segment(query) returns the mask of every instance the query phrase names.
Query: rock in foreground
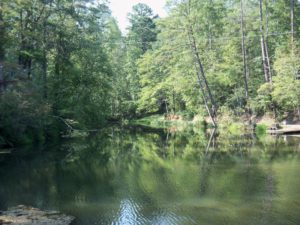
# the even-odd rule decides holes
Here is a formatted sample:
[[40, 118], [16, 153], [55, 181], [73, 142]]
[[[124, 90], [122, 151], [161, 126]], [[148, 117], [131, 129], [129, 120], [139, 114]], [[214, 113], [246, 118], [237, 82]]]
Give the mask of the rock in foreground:
[[0, 212], [0, 225], [8, 224], [13, 225], [69, 225], [74, 219], [74, 217], [65, 215], [60, 213], [56, 211], [42, 211], [36, 208], [29, 207], [21, 205], [16, 207], [8, 209], [7, 211]]

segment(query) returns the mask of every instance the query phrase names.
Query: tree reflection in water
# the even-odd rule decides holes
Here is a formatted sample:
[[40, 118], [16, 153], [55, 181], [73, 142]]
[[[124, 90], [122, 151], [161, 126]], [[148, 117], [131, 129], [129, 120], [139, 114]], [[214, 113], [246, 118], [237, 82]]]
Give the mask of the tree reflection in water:
[[300, 224], [300, 190], [299, 140], [269, 137], [263, 139], [250, 136], [232, 136], [226, 133], [212, 131], [207, 133], [195, 128], [180, 132], [159, 130], [149, 130], [145, 131], [140, 128], [122, 129], [115, 127], [84, 139], [69, 140], [54, 146], [49, 146], [43, 149], [23, 149], [1, 161], [0, 170], [0, 208], [4, 208], [20, 204], [29, 205], [45, 209], [56, 209], [77, 217], [75, 224], [215, 224], [240, 224], [273, 225]]

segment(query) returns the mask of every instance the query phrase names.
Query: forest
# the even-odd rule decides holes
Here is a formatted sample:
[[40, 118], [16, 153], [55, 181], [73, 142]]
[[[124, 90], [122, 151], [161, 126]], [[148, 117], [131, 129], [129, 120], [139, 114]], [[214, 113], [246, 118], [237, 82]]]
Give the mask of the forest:
[[164, 115], [166, 119], [174, 115], [180, 115], [192, 121], [194, 117], [209, 118], [212, 124], [216, 124], [223, 118], [250, 117], [270, 115], [280, 121], [290, 115], [300, 118], [300, 6], [300, 1], [293, 0], [168, 0], [166, 6], [169, 15], [160, 19], [148, 5], [140, 3], [135, 5], [128, 16], [130, 24], [125, 34], [121, 32], [116, 20], [112, 15], [108, 2], [103, 0], [0, 0], [0, 146], [12, 146], [55, 140], [72, 131], [91, 131], [100, 129], [112, 123], [122, 123], [152, 115]]

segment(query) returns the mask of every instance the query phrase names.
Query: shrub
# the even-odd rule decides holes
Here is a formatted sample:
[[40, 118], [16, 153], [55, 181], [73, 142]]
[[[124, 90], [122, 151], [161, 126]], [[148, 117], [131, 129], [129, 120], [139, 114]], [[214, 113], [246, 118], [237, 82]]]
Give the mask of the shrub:
[[20, 144], [26, 144], [37, 141], [41, 142], [45, 140], [45, 134], [44, 134], [47, 124], [49, 124], [51, 119], [49, 115], [50, 111], [50, 107], [46, 104], [42, 104], [39, 98], [33, 93], [17, 91], [18, 90], [8, 90], [0, 94], [0, 133], [1, 139], [0, 144], [4, 145], [5, 144], [11, 145]]

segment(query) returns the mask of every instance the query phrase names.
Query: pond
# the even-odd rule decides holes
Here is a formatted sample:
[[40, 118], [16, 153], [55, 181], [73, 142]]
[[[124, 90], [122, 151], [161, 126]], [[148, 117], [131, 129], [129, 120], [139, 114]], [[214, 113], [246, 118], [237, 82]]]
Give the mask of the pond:
[[21, 204], [35, 207], [45, 210], [57, 210], [76, 217], [75, 225], [97, 224], [102, 225], [132, 224], [141, 225], [188, 225], [192, 224], [211, 225], [300, 225], [300, 137], [256, 137], [252, 135], [232, 136], [225, 132], [215, 133], [194, 128], [183, 131], [133, 128], [122, 129], [114, 127], [88, 137], [66, 140], [58, 144], [19, 149], [12, 154], [0, 157], [0, 210]]

